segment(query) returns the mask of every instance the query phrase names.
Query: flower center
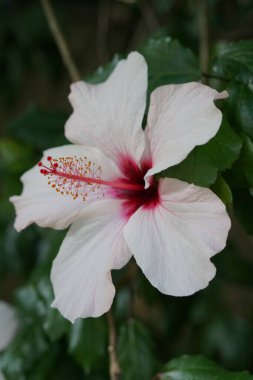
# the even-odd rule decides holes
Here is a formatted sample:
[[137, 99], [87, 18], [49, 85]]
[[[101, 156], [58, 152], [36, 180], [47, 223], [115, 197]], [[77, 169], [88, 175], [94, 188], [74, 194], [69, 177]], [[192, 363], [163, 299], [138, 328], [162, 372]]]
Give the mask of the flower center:
[[128, 219], [138, 208], [142, 206], [147, 209], [153, 209], [158, 205], [160, 201], [158, 184], [153, 177], [149, 188], [145, 189], [145, 184], [144, 177], [148, 170], [152, 167], [152, 163], [149, 161], [143, 161], [139, 167], [132, 159], [128, 157], [124, 157], [121, 161], [120, 167], [122, 175], [120, 181], [133, 183], [137, 184], [143, 188], [139, 191], [116, 189], [112, 189], [115, 197], [123, 200], [123, 212], [124, 216]]

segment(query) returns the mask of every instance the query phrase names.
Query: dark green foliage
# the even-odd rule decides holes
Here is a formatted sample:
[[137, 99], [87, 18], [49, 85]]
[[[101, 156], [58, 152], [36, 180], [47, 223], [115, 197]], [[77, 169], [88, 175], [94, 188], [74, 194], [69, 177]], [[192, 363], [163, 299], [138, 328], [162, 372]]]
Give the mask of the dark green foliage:
[[0, 141], [0, 164], [1, 174], [3, 175], [7, 173], [9, 174], [18, 174], [28, 169], [29, 168], [32, 156], [32, 151], [31, 147], [27, 144], [22, 144], [17, 141], [10, 138], [2, 138]]
[[47, 307], [47, 314], [44, 320], [43, 324], [43, 328], [52, 341], [56, 341], [64, 335], [68, 329], [69, 323], [63, 318], [62, 317], [58, 311], [58, 310], [50, 308]]
[[241, 373], [233, 373], [225, 370], [220, 367], [212, 361], [201, 356], [185, 356], [173, 360], [165, 366], [162, 372], [158, 377], [158, 379], [165, 380], [226, 380], [252, 380], [253, 378], [250, 374], [245, 372]]
[[1, 74], [0, 77], [0, 93], [1, 101], [3, 101], [8, 105], [12, 104], [16, 102], [22, 86], [27, 86], [27, 77], [28, 73], [34, 72], [38, 75], [45, 73], [55, 80], [62, 76], [63, 70], [59, 54], [55, 48], [53, 40], [44, 17], [39, 6], [35, 3], [27, 3], [24, 10], [23, 7], [18, 8], [19, 3], [8, 6], [6, 0], [0, 3], [0, 45], [2, 53], [0, 59]]
[[152, 343], [148, 332], [141, 324], [134, 320], [129, 320], [126, 324], [122, 325], [119, 332], [119, 339], [118, 346], [119, 360], [121, 365], [122, 371], [122, 380], [127, 380], [138, 379], [149, 380], [154, 372], [155, 364], [155, 360], [153, 356]]
[[219, 197], [227, 206], [231, 205], [233, 201], [233, 197], [232, 192], [228, 184], [222, 176], [218, 176], [215, 183], [211, 186], [211, 190], [217, 195], [219, 196]]
[[86, 81], [93, 84], [97, 84], [105, 81], [109, 76], [116, 66], [119, 61], [125, 57], [119, 55], [115, 55], [112, 61], [107, 64], [104, 66], [98, 68], [93, 74], [89, 75], [85, 78], [85, 82]]
[[86, 373], [90, 373], [92, 370], [96, 372], [102, 369], [106, 370], [107, 359], [106, 361], [107, 349], [107, 326], [105, 318], [101, 317], [96, 319], [92, 318], [84, 319], [77, 320], [74, 325], [71, 326], [69, 330], [69, 339], [68, 350], [73, 356], [76, 362], [82, 366]]
[[65, 112], [57, 111], [44, 111], [35, 106], [31, 106], [15, 120], [12, 121], [7, 127], [10, 136], [14, 138], [23, 143], [30, 144], [32, 145], [34, 149], [37, 149], [41, 151], [49, 148], [55, 145], [57, 146], [66, 144], [69, 142], [64, 138], [63, 131], [63, 127], [66, 120], [67, 116]]
[[225, 77], [229, 79], [234, 79], [237, 81], [242, 82], [247, 84], [252, 82], [253, 70], [253, 43], [252, 39], [247, 41], [243, 41], [221, 45], [218, 51], [217, 56], [214, 63], [214, 71], [220, 75]]
[[26, 380], [26, 373], [31, 370], [31, 369], [44, 353], [49, 349], [49, 345], [45, 335], [43, 333], [36, 323], [31, 323], [25, 328], [23, 328], [16, 338], [14, 342], [4, 354], [1, 359], [0, 365], [4, 373], [8, 379], [13, 380], [19, 379], [22, 380]]
[[237, 217], [242, 224], [245, 229], [249, 234], [253, 234], [253, 220], [252, 216], [253, 204], [253, 196], [251, 191], [247, 189], [236, 189], [234, 192], [234, 210]]
[[253, 138], [253, 111], [252, 107], [253, 97], [253, 93], [252, 88], [245, 84], [232, 81], [229, 85], [228, 90], [229, 96], [226, 102], [226, 107], [225, 109], [227, 113], [229, 119], [231, 123], [237, 131], [246, 133], [250, 138]]
[[223, 123], [215, 137], [206, 144], [195, 148], [182, 163], [170, 168], [163, 172], [163, 176], [175, 178], [199, 185], [208, 187], [215, 182], [218, 174], [231, 167], [234, 162], [239, 156], [240, 150], [242, 145], [240, 137], [234, 132], [224, 119]]
[[241, 161], [242, 167], [244, 171], [245, 176], [251, 187], [253, 184], [253, 143], [251, 139], [249, 137], [245, 136], [244, 135], [243, 142], [243, 147], [241, 157]]
[[144, 55], [148, 65], [149, 87], [150, 92], [159, 86], [164, 84], [179, 83], [183, 83], [193, 81], [199, 81], [201, 76], [196, 57], [194, 55], [191, 50], [185, 48], [176, 40], [174, 40], [169, 37], [164, 37], [166, 38], [150, 39], [139, 52]]

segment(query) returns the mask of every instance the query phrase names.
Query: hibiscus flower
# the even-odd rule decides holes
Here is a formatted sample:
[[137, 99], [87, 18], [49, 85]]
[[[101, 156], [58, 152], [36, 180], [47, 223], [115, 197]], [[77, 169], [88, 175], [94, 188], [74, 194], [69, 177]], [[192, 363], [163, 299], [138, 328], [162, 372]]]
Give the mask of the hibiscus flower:
[[53, 263], [51, 276], [55, 297], [52, 306], [58, 309], [71, 322], [80, 317], [100, 316], [110, 309], [115, 293], [110, 270], [122, 268], [133, 255], [148, 280], [163, 293], [175, 296], [186, 296], [206, 287], [215, 274], [215, 268], [209, 259], [224, 248], [230, 224], [224, 204], [211, 190], [171, 178], [157, 179], [154, 175], [182, 161], [194, 147], [205, 143], [216, 134], [221, 123], [222, 115], [214, 103], [214, 99], [221, 99], [227, 96], [226, 92], [219, 93], [213, 89], [197, 82], [158, 87], [151, 95], [146, 130], [141, 127], [146, 105], [147, 77], [147, 66], [143, 57], [134, 51], [126, 60], [120, 61], [108, 79], [102, 84], [92, 85], [82, 81], [72, 84], [69, 98], [74, 110], [66, 124], [65, 133], [72, 145], [49, 149], [44, 154], [41, 163], [24, 174], [22, 180], [24, 187], [22, 195], [11, 197], [17, 212], [15, 227], [19, 231], [35, 221], [39, 226], [61, 229], [71, 226]]

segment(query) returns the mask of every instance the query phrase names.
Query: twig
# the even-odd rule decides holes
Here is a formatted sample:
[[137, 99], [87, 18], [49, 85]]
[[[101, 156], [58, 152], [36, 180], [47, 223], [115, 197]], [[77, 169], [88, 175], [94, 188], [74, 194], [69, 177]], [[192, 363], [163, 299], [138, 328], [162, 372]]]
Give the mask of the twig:
[[162, 374], [159, 373], [155, 375], [152, 379], [153, 380], [157, 380], [161, 379], [162, 375]]
[[155, 13], [148, 0], [144, 0], [144, 1], [137, 2], [137, 4], [139, 7], [143, 15], [143, 18], [150, 32], [152, 32], [159, 28], [160, 27], [160, 23]]
[[230, 82], [230, 79], [226, 78], [225, 77], [213, 74], [205, 73], [207, 72], [202, 72], [202, 76], [207, 78], [210, 79], [215, 79], [226, 82]]
[[208, 25], [208, 8], [207, 1], [205, 0], [198, 0], [199, 20], [199, 48], [200, 66], [201, 68], [204, 72], [208, 70], [209, 62], [209, 46]]
[[150, 32], [152, 32], [160, 27], [159, 21], [156, 16], [153, 10], [146, 0], [142, 0], [136, 3], [140, 11], [140, 18], [133, 33], [132, 34], [127, 44], [126, 50], [129, 51], [135, 50], [139, 45], [141, 41], [145, 40], [145, 39]]
[[47, 19], [50, 28], [61, 55], [64, 63], [70, 76], [72, 80], [72, 81], [76, 81], [80, 80], [80, 76], [77, 69], [71, 56], [67, 45], [64, 38], [57, 21], [52, 7], [50, 3], [50, 0], [41, 0], [41, 4]]
[[141, 41], [145, 40], [146, 36], [147, 38], [148, 31], [147, 27], [146, 22], [142, 14], [137, 24], [135, 29], [132, 34], [128, 42], [127, 41], [126, 50], [128, 51], [132, 51], [134, 50], [140, 45]]
[[119, 380], [121, 371], [117, 357], [116, 350], [116, 339], [117, 341], [116, 333], [116, 329], [115, 327], [113, 315], [111, 309], [107, 314], [108, 325], [109, 329], [109, 344], [108, 348], [110, 364], [110, 379], [113, 380]]
[[108, 40], [109, 18], [109, 5], [108, 0], [100, 0], [98, 5], [97, 26], [97, 34], [96, 38], [97, 50], [99, 62], [100, 65], [104, 64], [108, 59]]

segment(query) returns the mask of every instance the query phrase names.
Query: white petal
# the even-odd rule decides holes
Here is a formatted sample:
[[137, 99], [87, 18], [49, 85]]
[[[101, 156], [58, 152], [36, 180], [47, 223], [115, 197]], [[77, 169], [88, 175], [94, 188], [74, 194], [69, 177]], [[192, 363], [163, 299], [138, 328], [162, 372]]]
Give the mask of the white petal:
[[17, 331], [18, 327], [18, 322], [16, 317], [15, 310], [13, 307], [6, 303], [1, 301], [0, 304], [0, 351], [4, 350], [11, 342], [15, 335]]
[[[88, 194], [86, 202], [79, 198], [73, 200], [71, 196], [65, 195], [61, 195], [48, 185], [47, 177], [43, 176], [40, 172], [40, 168], [36, 166], [24, 174], [21, 178], [23, 185], [23, 193], [19, 196], [14, 196], [10, 198], [14, 205], [16, 210], [16, 215], [15, 228], [19, 231], [34, 223], [42, 227], [52, 227], [56, 229], [63, 229], [80, 217], [83, 210], [91, 201], [97, 201], [97, 196], [96, 192]], [[97, 149], [88, 147], [71, 145], [67, 145], [61, 147], [50, 149], [44, 152], [42, 161], [47, 163], [46, 157], [51, 156], [55, 158], [70, 156], [84, 157], [85, 155], [91, 161], [102, 168], [102, 177], [106, 180], [113, 179], [119, 174], [116, 165]]]
[[175, 296], [186, 296], [206, 287], [215, 274], [215, 268], [209, 258], [224, 248], [230, 226], [230, 222], [224, 205], [218, 197], [208, 189], [195, 186], [173, 179], [165, 179], [160, 182], [160, 192], [161, 202], [155, 209], [140, 208], [129, 220], [124, 229], [124, 234], [126, 241], [136, 260], [149, 281], [163, 293]]
[[213, 137], [217, 132], [221, 123], [222, 116], [221, 112], [214, 104], [214, 99], [221, 99], [227, 97], [227, 92], [218, 93], [217, 91], [203, 84], [193, 82], [189, 83], [176, 85], [168, 85], [157, 88], [151, 95], [151, 100], [146, 131], [150, 144], [153, 166], [148, 172], [147, 177], [161, 171], [182, 161], [190, 152], [194, 147], [205, 143]]
[[73, 224], [63, 242], [58, 255], [54, 261], [51, 275], [51, 279], [53, 284], [55, 299], [52, 306], [58, 309], [64, 317], [73, 322], [78, 318], [83, 317], [97, 317], [108, 311], [111, 306], [115, 292], [111, 277], [111, 269], [118, 269], [127, 263], [131, 255], [128, 248], [124, 242], [122, 230], [125, 222], [121, 217], [121, 202], [114, 200], [105, 200], [87, 207], [83, 215], [84, 219]]
[[73, 114], [67, 122], [65, 132], [68, 139], [72, 142], [78, 144], [83, 144], [96, 147], [116, 162], [119, 162], [119, 157], [130, 156], [138, 162], [144, 150], [145, 144], [145, 139], [141, 126], [146, 104], [147, 76], [147, 66], [145, 60], [139, 53], [135, 52], [130, 54], [126, 60], [120, 61], [107, 81], [101, 84], [93, 85], [83, 82], [79, 82], [72, 84], [69, 98], [74, 110]]

